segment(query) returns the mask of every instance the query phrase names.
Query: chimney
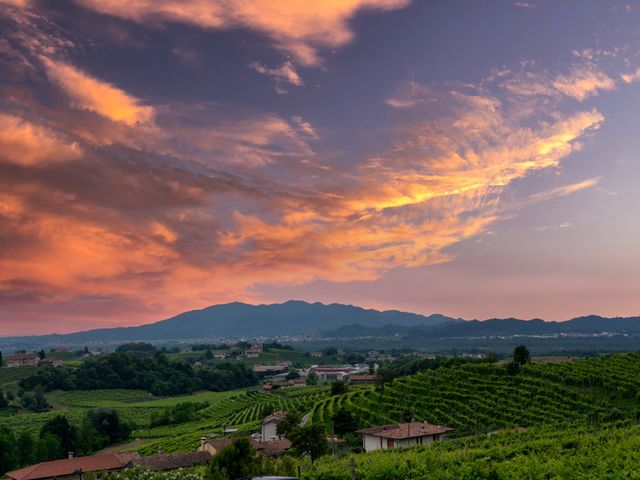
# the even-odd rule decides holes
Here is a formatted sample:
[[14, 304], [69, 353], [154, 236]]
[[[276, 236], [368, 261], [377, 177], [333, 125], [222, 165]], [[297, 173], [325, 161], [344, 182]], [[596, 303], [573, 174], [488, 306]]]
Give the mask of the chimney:
[[74, 457], [74, 452], [70, 452], [72, 451], [68, 452], [68, 459], [73, 459]]
[[200, 439], [200, 451], [204, 451], [205, 449], [206, 437], [204, 436], [203, 435]]

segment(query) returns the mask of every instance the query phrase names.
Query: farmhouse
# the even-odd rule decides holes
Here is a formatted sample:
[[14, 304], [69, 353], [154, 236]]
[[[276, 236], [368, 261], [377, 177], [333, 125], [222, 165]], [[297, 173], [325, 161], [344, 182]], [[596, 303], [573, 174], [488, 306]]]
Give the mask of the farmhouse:
[[[291, 448], [291, 443], [288, 439], [284, 438], [273, 439], [268, 441], [259, 441], [251, 437], [251, 444], [257, 451], [259, 453], [266, 456], [282, 456], [287, 450]], [[198, 450], [201, 452], [206, 452], [212, 456], [220, 452], [220, 450], [229, 445], [234, 441], [234, 438], [222, 438], [207, 441], [205, 437], [202, 437], [200, 446]]]
[[201, 437], [200, 448], [199, 446], [198, 451], [202, 452], [206, 452], [213, 456], [217, 454], [220, 450], [229, 445], [233, 442], [233, 438], [222, 438], [209, 440], [205, 437]]
[[367, 453], [376, 450], [413, 446], [411, 445], [425, 445], [437, 441], [446, 439], [448, 434], [454, 430], [448, 427], [443, 426], [417, 422], [409, 422], [411, 423], [395, 424], [374, 427], [360, 430], [356, 432], [363, 435], [363, 447]]
[[63, 365], [63, 360], [59, 358], [51, 357], [47, 357], [45, 358], [40, 360], [39, 364], [38, 365], [42, 367], [47, 366], [59, 367]]
[[141, 458], [138, 453], [118, 454], [108, 454], [91, 456], [79, 457], [39, 463], [4, 474], [9, 478], [13, 480], [19, 480], [76, 479], [81, 478], [86, 474], [91, 474], [96, 477], [98, 473], [118, 471], [132, 465], [133, 461]]
[[12, 356], [7, 357], [6, 362], [6, 366], [9, 367], [37, 366], [40, 361], [40, 357], [35, 354], [17, 354]]
[[256, 344], [244, 351], [244, 355], [248, 358], [257, 358], [262, 352], [263, 351], [262, 344]]
[[267, 416], [263, 421], [262, 428], [262, 438], [263, 442], [278, 439], [279, 437], [277, 433], [277, 426], [286, 416], [286, 412], [281, 411], [277, 411], [272, 414]]
[[316, 367], [313, 369], [315, 373], [320, 381], [329, 381], [344, 380], [349, 377], [349, 373], [353, 370], [348, 367], [336, 366], [325, 366], [321, 367]]

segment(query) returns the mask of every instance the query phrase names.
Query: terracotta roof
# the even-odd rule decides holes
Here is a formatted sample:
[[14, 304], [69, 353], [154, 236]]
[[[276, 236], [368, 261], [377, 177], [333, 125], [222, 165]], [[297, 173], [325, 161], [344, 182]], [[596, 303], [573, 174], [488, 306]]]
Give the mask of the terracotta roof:
[[282, 411], [277, 411], [264, 418], [263, 423], [264, 424], [271, 422], [278, 422], [278, 423], [283, 420], [286, 416], [286, 412]]
[[180, 454], [160, 454], [149, 456], [144, 456], [132, 462], [134, 464], [149, 468], [156, 471], [176, 470], [176, 469], [193, 467], [193, 466], [206, 464], [211, 458], [211, 453], [204, 451], [191, 452]]
[[27, 480], [44, 479], [71, 475], [78, 471], [87, 472], [95, 472], [121, 469], [130, 464], [134, 459], [141, 458], [136, 452], [132, 454], [108, 454], [73, 458], [40, 463], [4, 474], [10, 478], [17, 480]]
[[375, 436], [384, 438], [399, 439], [415, 438], [425, 436], [437, 435], [453, 431], [454, 429], [445, 426], [416, 422], [387, 425], [358, 430], [357, 433]]
[[260, 453], [267, 456], [279, 456], [284, 454], [287, 450], [291, 448], [292, 444], [289, 440], [285, 438], [281, 438], [281, 439], [259, 442], [252, 440], [252, 443], [255, 449]]
[[6, 361], [12, 361], [31, 359], [38, 358], [39, 360], [39, 356], [36, 354], [17, 354], [9, 356], [6, 357]]

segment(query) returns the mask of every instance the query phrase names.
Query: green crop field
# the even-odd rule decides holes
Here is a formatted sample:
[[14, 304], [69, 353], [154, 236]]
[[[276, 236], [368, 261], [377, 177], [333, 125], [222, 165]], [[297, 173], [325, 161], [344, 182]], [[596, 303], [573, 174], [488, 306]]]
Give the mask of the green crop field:
[[312, 465], [308, 462], [301, 462], [302, 480], [403, 480], [467, 480], [578, 479], [609, 479], [640, 478], [639, 450], [640, 446], [640, 426], [615, 425], [596, 430], [585, 426], [560, 429], [552, 427], [536, 427], [523, 431], [502, 431], [495, 434], [436, 443], [429, 446], [418, 446], [407, 449], [384, 450], [371, 453], [337, 457], [322, 457]]
[[467, 364], [451, 368], [443, 368], [397, 379], [383, 388], [365, 387], [353, 389], [346, 395], [326, 398], [312, 407], [311, 421], [329, 425], [331, 416], [339, 408], [349, 409], [362, 427], [399, 422], [411, 414], [414, 420], [446, 425], [456, 429], [456, 435], [461, 436], [511, 427], [547, 424], [560, 425], [568, 422], [599, 423], [621, 419], [637, 419], [640, 413], [638, 394], [640, 387], [640, 354], [619, 354], [608, 357], [593, 358], [566, 363], [553, 363], [526, 366], [518, 375], [508, 375], [504, 366], [485, 364]]

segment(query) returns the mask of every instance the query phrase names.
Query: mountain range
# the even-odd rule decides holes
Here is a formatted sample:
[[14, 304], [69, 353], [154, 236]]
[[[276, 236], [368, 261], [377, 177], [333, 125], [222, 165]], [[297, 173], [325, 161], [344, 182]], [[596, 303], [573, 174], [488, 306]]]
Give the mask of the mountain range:
[[321, 338], [390, 337], [407, 337], [413, 340], [466, 337], [536, 336], [560, 334], [597, 335], [602, 333], [640, 335], [640, 317], [614, 318], [591, 316], [575, 318], [564, 322], [514, 319], [465, 320], [437, 314], [427, 316], [394, 310], [381, 311], [340, 304], [309, 303], [301, 301], [289, 301], [281, 304], [253, 305], [237, 302], [212, 306], [199, 310], [189, 311], [161, 321], [139, 326], [89, 330], [75, 333], [16, 337], [0, 337], [0, 347], [50, 346], [121, 343], [135, 341], [155, 341], [159, 342], [192, 340], [223, 339], [309, 335]]
[[300, 301], [289, 301], [281, 304], [253, 305], [237, 302], [212, 306], [199, 310], [188, 311], [162, 321], [139, 326], [89, 330], [75, 333], [19, 337], [0, 337], [0, 345], [30, 344], [55, 345], [77, 345], [89, 343], [108, 343], [138, 341], [160, 341], [194, 339], [211, 339], [315, 334], [324, 329], [335, 329], [346, 325], [357, 324], [373, 328], [382, 327], [386, 325], [403, 326], [429, 326], [455, 320], [439, 314], [427, 316], [393, 310], [383, 311], [362, 308], [350, 305], [311, 303]]

